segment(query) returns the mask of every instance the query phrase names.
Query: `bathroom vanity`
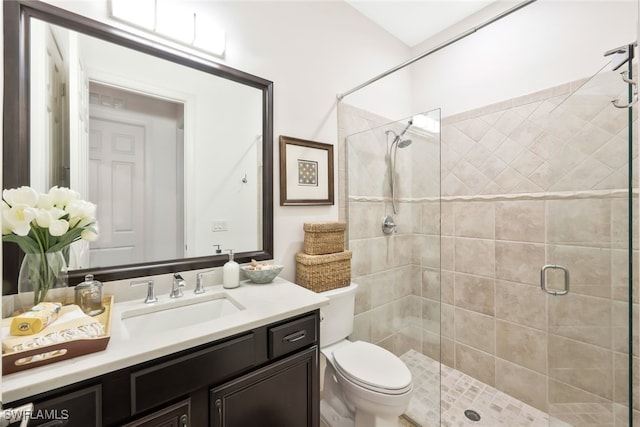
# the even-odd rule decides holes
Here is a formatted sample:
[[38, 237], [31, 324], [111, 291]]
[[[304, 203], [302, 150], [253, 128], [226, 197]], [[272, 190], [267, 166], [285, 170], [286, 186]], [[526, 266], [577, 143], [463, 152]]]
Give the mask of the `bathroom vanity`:
[[298, 427], [319, 425], [319, 307], [327, 302], [325, 298], [282, 279], [277, 279], [270, 285], [243, 284], [240, 288], [225, 292], [242, 308], [236, 313], [192, 327], [183, 327], [148, 336], [127, 337], [120, 325], [121, 313], [142, 302], [136, 301], [117, 304], [112, 321], [112, 339], [105, 351], [9, 375], [3, 377], [3, 392], [6, 408], [33, 401], [36, 419], [30, 421], [29, 426], [61, 425], [82, 427], [93, 426], [225, 426]]

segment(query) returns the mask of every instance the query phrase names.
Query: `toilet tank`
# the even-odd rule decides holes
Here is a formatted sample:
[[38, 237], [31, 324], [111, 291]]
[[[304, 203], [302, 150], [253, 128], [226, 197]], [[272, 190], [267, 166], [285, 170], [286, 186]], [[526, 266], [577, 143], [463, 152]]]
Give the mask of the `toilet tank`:
[[355, 303], [355, 296], [358, 285], [354, 283], [348, 286], [319, 293], [330, 300], [329, 305], [321, 307], [320, 340], [321, 347], [327, 346], [347, 338], [353, 330], [354, 313]]

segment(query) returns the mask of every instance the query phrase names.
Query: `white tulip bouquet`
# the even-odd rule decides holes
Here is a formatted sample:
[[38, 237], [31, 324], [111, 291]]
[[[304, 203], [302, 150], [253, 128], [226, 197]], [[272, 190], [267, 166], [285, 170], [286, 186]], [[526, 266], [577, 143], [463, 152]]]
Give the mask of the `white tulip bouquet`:
[[51, 284], [51, 271], [59, 267], [50, 265], [45, 255], [60, 251], [65, 253], [73, 242], [80, 240], [95, 241], [98, 236], [98, 224], [96, 218], [96, 205], [80, 199], [79, 193], [64, 187], [52, 187], [47, 194], [39, 193], [31, 187], [25, 186], [17, 188], [2, 190], [2, 237], [3, 241], [16, 243], [26, 254], [39, 254], [44, 260], [44, 266], [29, 273], [34, 292], [34, 305], [43, 300]]

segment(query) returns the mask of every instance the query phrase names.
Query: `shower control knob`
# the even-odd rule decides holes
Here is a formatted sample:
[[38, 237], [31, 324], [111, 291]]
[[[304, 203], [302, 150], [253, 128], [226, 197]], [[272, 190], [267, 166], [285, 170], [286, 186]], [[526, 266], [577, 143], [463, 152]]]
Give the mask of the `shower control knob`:
[[382, 223], [382, 229], [383, 233], [389, 235], [397, 232], [397, 226], [394, 220], [390, 215], [387, 215], [383, 218]]

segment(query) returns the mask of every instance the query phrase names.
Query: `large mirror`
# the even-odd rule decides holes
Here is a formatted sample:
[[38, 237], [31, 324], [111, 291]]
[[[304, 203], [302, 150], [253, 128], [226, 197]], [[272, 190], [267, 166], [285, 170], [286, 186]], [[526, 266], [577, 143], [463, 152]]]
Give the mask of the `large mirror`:
[[[272, 185], [273, 179], [272, 82], [153, 42], [39, 1], [4, 1], [4, 59], [5, 67], [3, 188], [30, 185], [42, 193], [54, 185], [70, 187], [97, 205], [100, 234], [97, 242], [75, 244], [70, 257], [70, 283], [77, 283], [90, 271], [100, 280], [113, 280], [219, 266], [227, 261], [226, 249], [233, 249], [238, 262], [272, 258], [273, 249]], [[3, 244], [3, 294], [15, 293], [21, 253], [14, 244]]]

